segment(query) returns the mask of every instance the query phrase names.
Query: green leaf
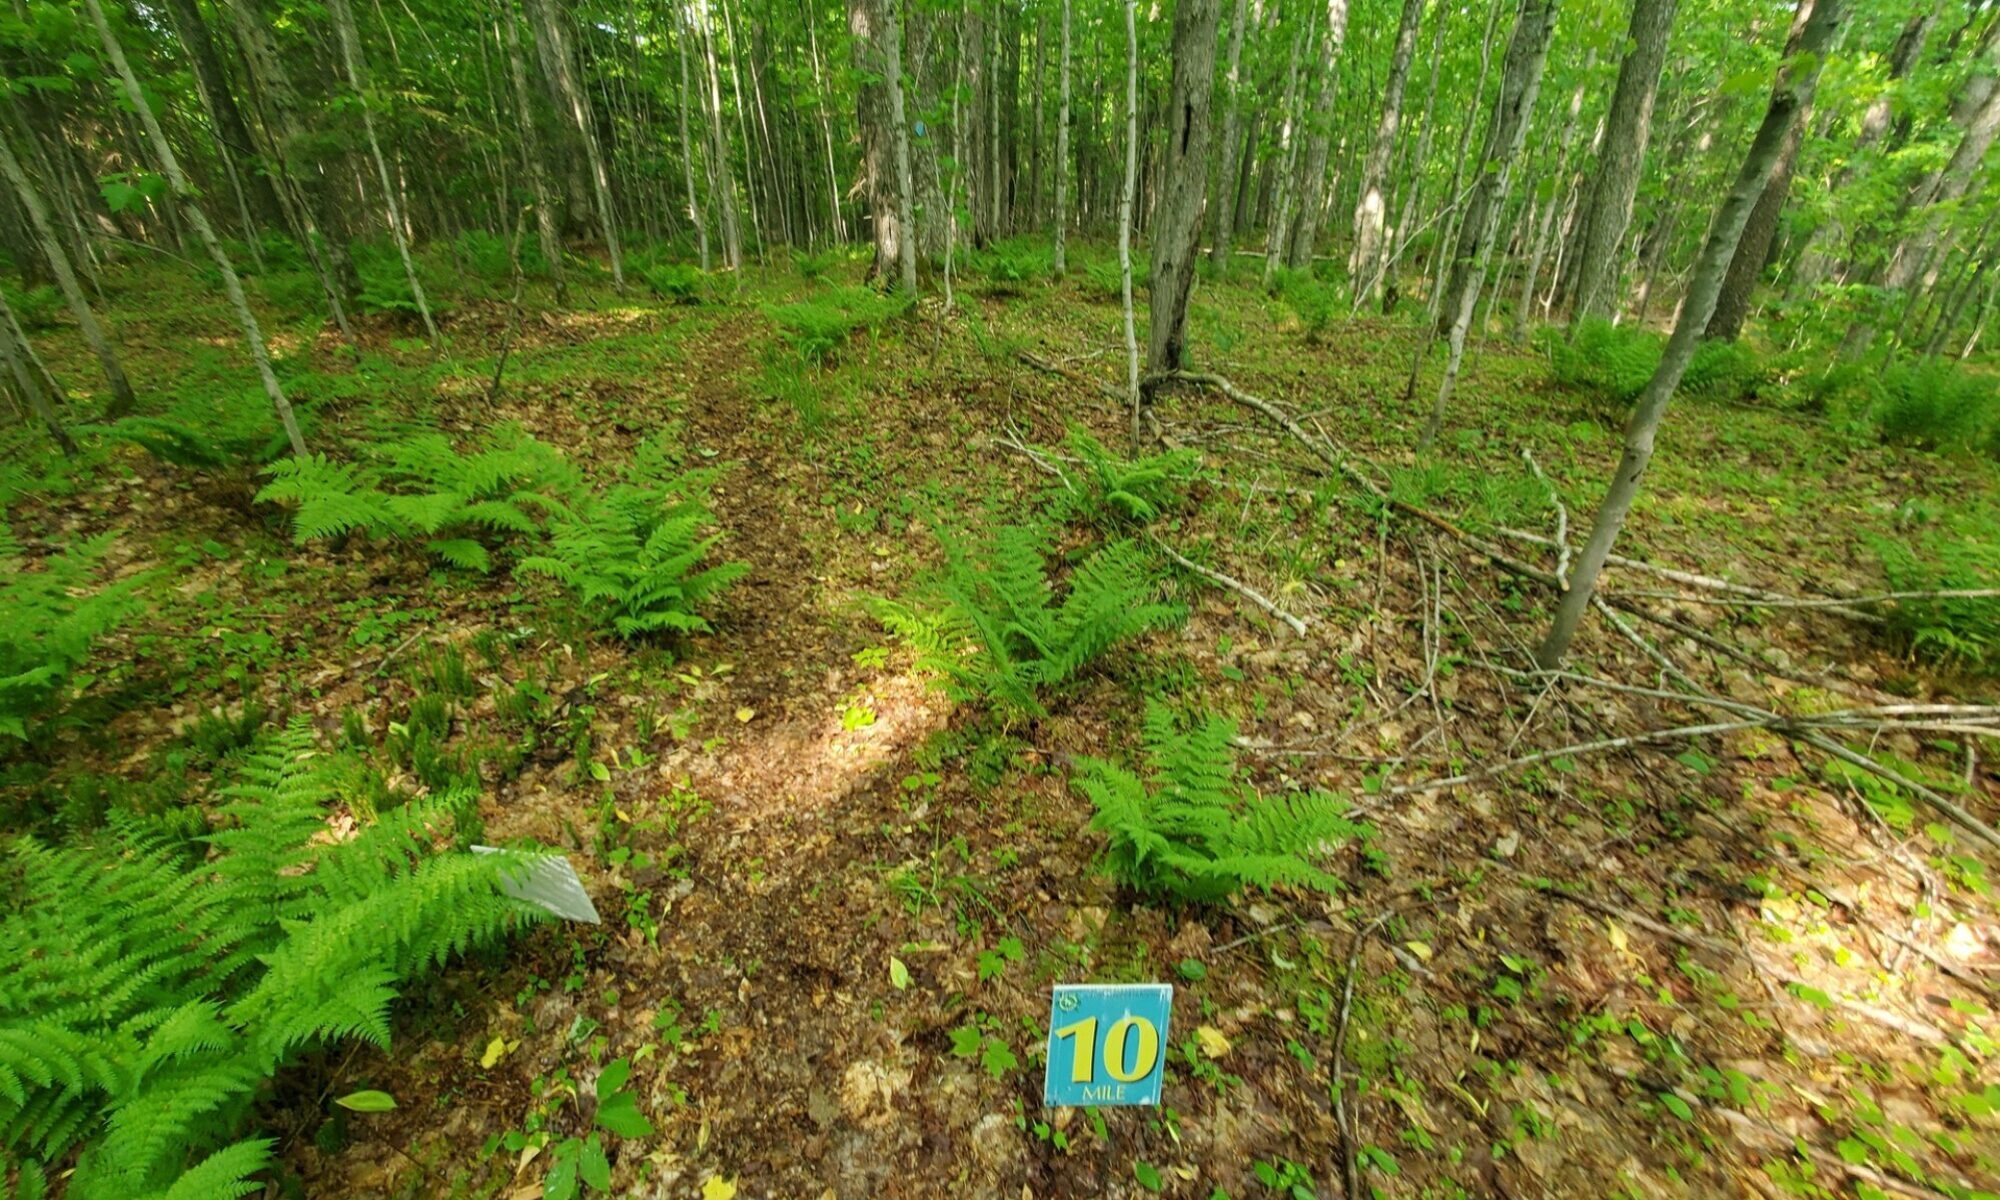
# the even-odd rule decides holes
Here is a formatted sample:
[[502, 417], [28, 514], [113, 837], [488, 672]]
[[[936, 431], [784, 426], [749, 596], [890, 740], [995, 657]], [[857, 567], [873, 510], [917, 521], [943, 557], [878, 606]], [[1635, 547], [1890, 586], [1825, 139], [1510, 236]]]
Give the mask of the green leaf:
[[912, 981], [910, 972], [906, 964], [899, 957], [891, 956], [889, 960], [890, 981], [895, 989], [900, 991], [908, 989]]
[[980, 1061], [982, 1066], [992, 1079], [998, 1080], [1019, 1067], [1019, 1060], [1005, 1041], [996, 1037], [986, 1039]]
[[601, 1098], [595, 1119], [597, 1125], [621, 1137], [632, 1138], [650, 1136], [656, 1131], [648, 1118], [638, 1110], [635, 1098], [628, 1092], [620, 1091], [607, 1098]]
[[398, 1106], [395, 1100], [389, 1093], [377, 1090], [361, 1090], [335, 1099], [334, 1103], [355, 1112], [368, 1113], [378, 1113], [392, 1111]]
[[1692, 1122], [1694, 1118], [1693, 1110], [1687, 1102], [1674, 1093], [1669, 1092], [1660, 1094], [1659, 1098], [1662, 1105], [1669, 1111], [1684, 1121]]
[[1133, 1167], [1134, 1176], [1141, 1185], [1150, 1191], [1159, 1192], [1163, 1190], [1163, 1181], [1157, 1169], [1145, 1162], [1135, 1160]]
[[601, 1140], [593, 1134], [584, 1144], [579, 1163], [579, 1172], [584, 1183], [592, 1189], [603, 1192], [611, 1189], [611, 1169]]
[[970, 1058], [978, 1055], [983, 1039], [981, 1032], [974, 1026], [967, 1024], [952, 1030], [950, 1036], [952, 1045], [951, 1053], [957, 1057]]

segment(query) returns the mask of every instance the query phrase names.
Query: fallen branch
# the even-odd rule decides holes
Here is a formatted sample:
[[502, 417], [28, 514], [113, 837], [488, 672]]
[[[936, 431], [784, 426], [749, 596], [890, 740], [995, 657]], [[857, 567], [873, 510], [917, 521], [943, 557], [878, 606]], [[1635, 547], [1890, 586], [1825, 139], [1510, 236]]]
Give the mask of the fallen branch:
[[1290, 626], [1302, 638], [1307, 632], [1306, 622], [1281, 609], [1272, 601], [1252, 588], [1228, 575], [1202, 566], [1184, 556], [1156, 536], [1148, 533], [1148, 541], [1178, 565], [1214, 584], [1234, 591], [1268, 614]]
[[1716, 606], [1840, 611], [1859, 605], [1918, 600], [1965, 599], [2000, 599], [2000, 588], [1895, 591], [1850, 597], [1819, 598], [1815, 597], [1755, 596], [1689, 596], [1671, 592], [1642, 590], [1625, 593], [1629, 596], [1671, 600], [1682, 603]]
[[1080, 374], [1054, 362], [1042, 358], [1029, 351], [1023, 350], [1018, 352], [1018, 357], [1021, 362], [1038, 370], [1057, 375], [1083, 385], [1092, 387], [1118, 402], [1121, 408], [1130, 400], [1125, 391], [1107, 382]]

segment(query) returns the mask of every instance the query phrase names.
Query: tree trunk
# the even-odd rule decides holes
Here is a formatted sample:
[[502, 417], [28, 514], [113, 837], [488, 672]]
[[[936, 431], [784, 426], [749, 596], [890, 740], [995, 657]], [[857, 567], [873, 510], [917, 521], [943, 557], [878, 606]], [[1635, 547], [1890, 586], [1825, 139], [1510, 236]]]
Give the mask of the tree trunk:
[[1239, 165], [1241, 76], [1241, 60], [1246, 26], [1247, 0], [1235, 0], [1224, 78], [1225, 103], [1221, 145], [1221, 161], [1218, 171], [1210, 241], [1211, 262], [1218, 272], [1227, 272], [1236, 217]]
[[711, 268], [711, 261], [708, 225], [696, 190], [694, 167], [695, 145], [691, 138], [688, 114], [690, 94], [686, 39], [689, 31], [683, 11], [676, 34], [680, 89], [678, 109], [678, 125], [688, 216], [697, 238], [700, 268], [705, 275]]
[[[244, 164], [257, 162], [257, 144], [252, 137], [222, 65], [213, 40], [195, 0], [166, 0], [166, 8], [176, 33], [187, 50], [194, 79], [215, 126], [216, 139], [225, 154]], [[267, 226], [282, 229], [287, 223], [268, 175], [255, 169], [248, 171], [244, 190], [246, 201], [256, 220]]]
[[368, 76], [349, 0], [327, 0], [327, 8], [334, 25], [346, 74], [359, 104], [365, 136], [381, 187], [386, 218], [415, 304], [434, 352], [443, 350], [443, 338], [433, 318], [410, 252], [402, 213], [376, 131], [368, 94]]
[[702, 42], [704, 61], [704, 78], [701, 83], [705, 113], [708, 120], [710, 144], [707, 159], [712, 200], [719, 219], [725, 268], [739, 272], [742, 265], [742, 244], [735, 183], [731, 166], [722, 110], [720, 79], [712, 23], [705, 9], [693, 9]]
[[1136, 0], [1123, 0], [1127, 49], [1125, 169], [1120, 199], [1119, 235], [1119, 257], [1122, 285], [1123, 326], [1128, 360], [1127, 392], [1131, 415], [1131, 439], [1136, 453], [1140, 438], [1140, 364], [1134, 313], [1131, 246], [1134, 199], [1137, 185], [1138, 155], [1137, 128], [1137, 67]]
[[242, 325], [255, 367], [286, 433], [293, 454], [302, 456], [307, 452], [296, 416], [273, 370], [263, 335], [244, 295], [239, 278], [200, 205], [108, 21], [99, 0], [83, 0], [131, 109], [138, 117], [170, 189], [222, 277], [225, 292]]
[[1549, 671], [1562, 664], [1650, 461], [1661, 420], [1715, 308], [1723, 280], [1753, 208], [1764, 191], [1793, 125], [1809, 105], [1840, 17], [1841, 0], [1800, 0], [1800, 10], [1808, 14], [1798, 40], [1798, 53], [1781, 68], [1767, 111], [1732, 187], [1719, 208], [1696, 265], [1686, 300], [1658, 366], [1627, 423], [1622, 457], [1594, 520], [1592, 530], [1562, 594], [1551, 629], [1537, 651], [1537, 664]]
[[4, 296], [0, 293], [0, 363], [4, 365], [13, 384], [29, 408], [48, 430], [66, 457], [74, 457], [78, 447], [60, 421], [54, 404], [63, 398], [26, 338]]
[[1478, 172], [1464, 210], [1444, 298], [1439, 311], [1440, 327], [1433, 333], [1449, 339], [1446, 367], [1419, 445], [1420, 452], [1429, 448], [1436, 436], [1454, 390], [1469, 329], [1510, 184], [1514, 164], [1525, 141], [1555, 25], [1556, 0], [1522, 0], [1503, 63], [1501, 82], [1488, 138], [1474, 170]]
[[1606, 122], [1601, 152], [1583, 212], [1581, 233], [1573, 252], [1576, 280], [1571, 329], [1584, 319], [1610, 317], [1617, 300], [1619, 251], [1631, 219], [1634, 199], [1642, 175], [1655, 100], [1678, 0], [1634, 0], [1626, 41], [1626, 48]]
[[1182, 366], [1185, 321], [1199, 240], [1200, 220], [1207, 182], [1219, 0], [1177, 0], [1174, 13], [1169, 115], [1160, 204], [1153, 230], [1150, 272], [1148, 374], [1177, 370]]
[[1382, 254], [1387, 207], [1384, 188], [1401, 121], [1401, 109], [1425, 0], [1404, 0], [1385, 91], [1382, 110], [1373, 139], [1363, 165], [1354, 217], [1354, 242], [1348, 262], [1353, 311], [1379, 297], [1381, 274], [1378, 263]]
[[104, 373], [112, 396], [105, 415], [115, 420], [130, 413], [135, 403], [135, 396], [110, 341], [91, 308], [48, 214], [47, 207], [4, 136], [0, 136], [0, 169], [14, 189], [28, 217], [37, 246], [48, 263], [69, 308]]
[[1054, 167], [1053, 273], [1059, 279], [1067, 272], [1066, 251], [1068, 212], [1067, 180], [1071, 173], [1070, 151], [1071, 99], [1071, 54], [1072, 0], [1062, 0], [1059, 88], [1060, 95], [1057, 125], [1057, 148]]
[[[1442, 308], [1446, 294], [1445, 277], [1449, 263], [1446, 256], [1456, 244], [1463, 217], [1461, 188], [1478, 113], [1484, 109], [1484, 88], [1490, 73], [1492, 49], [1503, 0], [1492, 0], [1480, 48], [1480, 66], [1473, 94], [1473, 101], [1460, 129], [1450, 185], [1440, 202], [1440, 211], [1449, 214], [1434, 242], [1429, 268], [1429, 318], [1433, 325], [1451, 321]], [[1405, 399], [1414, 395], [1416, 367], [1413, 371]]]
[[346, 300], [357, 291], [357, 277], [332, 205], [308, 165], [298, 161], [306, 136], [299, 112], [299, 101], [254, 0], [227, 0], [238, 44], [252, 82], [267, 107], [265, 125], [274, 144], [269, 160], [276, 174], [273, 187], [281, 207], [287, 210], [288, 224], [320, 282], [331, 315], [351, 346], [355, 340], [346, 311]]
[[1300, 99], [1300, 60], [1311, 35], [1309, 28], [1294, 35], [1290, 53], [1279, 141], [1280, 152], [1274, 168], [1277, 191], [1272, 218], [1267, 227], [1265, 258], [1262, 281], [1267, 289], [1271, 287], [1284, 254], [1291, 222], [1292, 184], [1298, 153], [1298, 119]]
[[1337, 96], [1339, 60], [1346, 40], [1349, 0], [1327, 0], [1327, 22], [1319, 89], [1315, 97], [1310, 122], [1310, 137], [1294, 192], [1297, 198], [1296, 216], [1290, 231], [1286, 264], [1297, 270], [1310, 268], [1327, 189], [1327, 171], [1332, 142], [1334, 102]]
[[896, 9], [897, 0], [884, 0], [886, 84], [889, 98], [890, 124], [894, 146], [897, 177], [897, 201], [899, 224], [903, 232], [900, 277], [904, 292], [912, 298], [917, 294], [917, 262], [918, 232], [914, 216], [913, 185], [908, 124], [904, 108], [901, 25]]
[[551, 65], [551, 82], [580, 138], [590, 177], [590, 185], [610, 261], [615, 289], [622, 296], [625, 289], [620, 241], [610, 181], [587, 101], [575, 76], [574, 61], [560, 13], [554, 11], [553, 0], [526, 0], [526, 9], [539, 41], [547, 48], [544, 61]]
[[[1943, 168], [1925, 180], [1910, 198], [1910, 210], [1920, 215], [1919, 223], [1898, 244], [1883, 279], [1884, 288], [1904, 294], [1904, 303], [1915, 302], [1911, 289], [1925, 280], [1940, 244], [1951, 206], [1967, 194], [2000, 128], [2000, 45], [2000, 23], [1989, 24], [1978, 53], [1983, 62], [1969, 75], [1952, 116], [1963, 132], [1951, 158]], [[1851, 356], [1865, 350], [1874, 335], [1873, 327], [1862, 321], [1850, 332], [1844, 350]]]
[[522, 156], [529, 178], [536, 216], [538, 242], [553, 283], [558, 304], [567, 304], [567, 288], [558, 218], [548, 178], [532, 104], [517, 22], [511, 0], [505, 0], [501, 6], [504, 14], [509, 71], [514, 95]]

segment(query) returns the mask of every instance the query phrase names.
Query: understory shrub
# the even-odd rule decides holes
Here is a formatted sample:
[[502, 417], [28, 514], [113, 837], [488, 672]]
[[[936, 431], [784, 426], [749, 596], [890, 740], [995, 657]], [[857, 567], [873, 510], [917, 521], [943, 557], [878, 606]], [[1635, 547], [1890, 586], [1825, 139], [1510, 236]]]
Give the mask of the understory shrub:
[[1237, 726], [1220, 716], [1203, 716], [1183, 727], [1170, 708], [1156, 701], [1148, 704], [1143, 737], [1148, 770], [1143, 778], [1112, 762], [1084, 757], [1073, 783], [1097, 809], [1090, 827], [1109, 838], [1101, 862], [1114, 879], [1142, 894], [1195, 903], [1216, 903], [1243, 889], [1288, 885], [1332, 893], [1341, 881], [1311, 861], [1342, 843], [1364, 838], [1367, 828], [1349, 818], [1348, 802], [1320, 790], [1265, 797], [1238, 778], [1233, 744]]
[[5, 526], [0, 524], [0, 738], [27, 739], [29, 721], [47, 711], [88, 656], [93, 643], [122, 624], [143, 606], [137, 593], [143, 577], [133, 576], [91, 589], [115, 534], [106, 534], [72, 546], [46, 558], [33, 570], [24, 560], [22, 548]]
[[1573, 337], [1565, 338], [1559, 328], [1546, 331], [1552, 380], [1560, 385], [1596, 393], [1622, 407], [1635, 401], [1659, 366], [1663, 344], [1655, 336], [1630, 326], [1619, 326], [1598, 317], [1580, 322]]
[[368, 461], [360, 464], [338, 463], [321, 454], [281, 459], [266, 469], [272, 479], [256, 498], [292, 507], [294, 540], [301, 544], [356, 532], [400, 540], [422, 540], [429, 553], [454, 566], [485, 572], [493, 568], [491, 549], [510, 538], [539, 535], [552, 515], [563, 515], [584, 490], [580, 474], [556, 450], [513, 427], [503, 427], [488, 436], [472, 454], [461, 454], [441, 433], [419, 433], [371, 448]]
[[1869, 415], [1883, 442], [1930, 450], [2000, 450], [2000, 381], [1931, 358], [1892, 366], [1875, 378], [1874, 396]]
[[[76, 433], [95, 433], [109, 440], [134, 444], [169, 465], [198, 470], [215, 470], [270, 463], [289, 450], [287, 436], [261, 388], [182, 398], [162, 414], [130, 416], [108, 425], [78, 426]], [[294, 412], [309, 440], [315, 426], [309, 406], [295, 403]]]
[[802, 278], [810, 282], [824, 283], [830, 274], [845, 258], [845, 250], [836, 244], [816, 252], [794, 251], [792, 257], [795, 268]]
[[[355, 309], [362, 313], [392, 316], [415, 319], [420, 315], [415, 296], [399, 255], [394, 248], [362, 243], [353, 246], [352, 257], [359, 285], [354, 302]], [[443, 316], [449, 309], [433, 276], [420, 259], [416, 264], [428, 307], [434, 318]]]
[[864, 286], [844, 286], [793, 303], [765, 306], [764, 312], [778, 328], [781, 336], [803, 362], [819, 366], [832, 357], [857, 329], [875, 330], [907, 309], [909, 303], [906, 298], [878, 293]]
[[1020, 295], [1028, 284], [1047, 278], [1052, 268], [1051, 251], [1039, 242], [1013, 241], [997, 242], [967, 255], [967, 273], [983, 278], [986, 292], [993, 295]]
[[1295, 315], [1309, 341], [1316, 341], [1329, 325], [1343, 293], [1339, 286], [1320, 279], [1310, 270], [1280, 269], [1273, 278], [1273, 292]]
[[0, 856], [0, 886], [8, 895], [0, 926], [0, 1126], [0, 1140], [19, 1169], [23, 1194], [41, 1195], [50, 1177], [73, 1166], [65, 1191], [72, 1200], [205, 1200], [261, 1190], [249, 1180], [271, 1163], [274, 1140], [253, 1133], [252, 1106], [269, 1079], [288, 1062], [357, 1039], [388, 1050], [390, 1007], [400, 987], [456, 954], [493, 943], [545, 914], [502, 893], [502, 879], [529, 866], [524, 854], [465, 854], [457, 830], [471, 817], [474, 796], [463, 791], [408, 803], [346, 839], [327, 836], [329, 785], [302, 723], [247, 758], [211, 828], [192, 841], [142, 819], [121, 818], [95, 840], [60, 848], [18, 838]]
[[[468, 229], [460, 232], [450, 243], [450, 253], [462, 269], [489, 285], [509, 284], [513, 276], [512, 238], [478, 229]], [[532, 236], [523, 236], [519, 249], [523, 273], [529, 276], [539, 276], [546, 273], [547, 265], [542, 258], [538, 239]]]
[[26, 289], [6, 288], [5, 299], [16, 319], [24, 329], [32, 331], [49, 329], [56, 325], [65, 303], [59, 291], [51, 285], [37, 285]]
[[[1913, 657], [1982, 673], [2000, 671], [2000, 596], [1971, 596], [1900, 600], [1886, 611], [1887, 628], [1898, 649]], [[1989, 540], [1993, 531], [1970, 528], [1967, 521], [1914, 542], [1879, 538], [1873, 542], [1891, 592], [1982, 591], [2000, 588], [2000, 546]]]
[[1065, 685], [1115, 644], [1185, 620], [1185, 609], [1159, 600], [1160, 579], [1145, 553], [1132, 541], [1114, 541], [1092, 551], [1070, 571], [1059, 601], [1049, 562], [1052, 552], [1050, 531], [1041, 523], [1004, 524], [976, 536], [938, 529], [947, 564], [935, 582], [935, 604], [923, 608], [878, 601], [875, 612], [888, 628], [912, 642], [925, 666], [940, 673], [954, 699], [991, 702], [1005, 719], [1046, 716], [1042, 693]]
[[[1116, 257], [1083, 263], [1079, 274], [1082, 286], [1086, 293], [1110, 302], [1123, 302], [1122, 272]], [[1135, 305], [1144, 303], [1150, 276], [1150, 263], [1135, 250], [1132, 263], [1132, 286]]]
[[702, 303], [705, 289], [704, 277], [699, 269], [693, 265], [674, 262], [662, 262], [642, 267], [641, 273], [650, 291], [658, 298], [675, 304], [694, 305]]

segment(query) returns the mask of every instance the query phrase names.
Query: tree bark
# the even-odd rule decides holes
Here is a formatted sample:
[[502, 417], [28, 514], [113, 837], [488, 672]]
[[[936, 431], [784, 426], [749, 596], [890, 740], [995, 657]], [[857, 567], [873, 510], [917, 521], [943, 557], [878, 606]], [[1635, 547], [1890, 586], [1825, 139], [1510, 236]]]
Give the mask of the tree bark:
[[1227, 271], [1234, 233], [1239, 168], [1241, 73], [1241, 60], [1246, 26], [1247, 0], [1235, 0], [1224, 78], [1225, 103], [1221, 145], [1221, 161], [1218, 173], [1210, 241], [1212, 264], [1219, 273]]
[[567, 304], [567, 289], [563, 258], [564, 252], [557, 220], [558, 216], [549, 182], [530, 92], [517, 21], [511, 0], [505, 0], [501, 6], [504, 14], [509, 71], [515, 99], [518, 133], [523, 161], [528, 175], [534, 204], [539, 245], [552, 280], [558, 304]]
[[346, 74], [360, 106], [365, 137], [381, 186], [386, 218], [414, 301], [434, 352], [443, 350], [443, 338], [433, 318], [410, 252], [407, 235], [393, 182], [377, 135], [368, 95], [368, 76], [349, 0], [327, 0], [327, 8], [334, 25]]
[[525, 0], [529, 18], [535, 27], [537, 40], [547, 48], [544, 60], [551, 67], [551, 82], [580, 138], [590, 177], [590, 185], [611, 265], [615, 290], [622, 296], [625, 289], [621, 247], [610, 181], [587, 100], [576, 78], [568, 37], [562, 26], [562, 15], [554, 10], [552, 0]]
[[1127, 392], [1131, 415], [1131, 438], [1135, 452], [1140, 444], [1140, 364], [1134, 313], [1131, 248], [1133, 213], [1138, 174], [1137, 97], [1138, 54], [1135, 13], [1137, 0], [1124, 0], [1123, 4], [1127, 49], [1125, 169], [1120, 199], [1119, 237], [1119, 257], [1122, 285], [1123, 323], [1128, 365]]
[[704, 9], [695, 9], [696, 25], [702, 39], [704, 75], [701, 84], [710, 142], [707, 159], [712, 202], [718, 214], [725, 267], [739, 272], [742, 265], [742, 243], [735, 182], [731, 166], [722, 110], [720, 79], [712, 22]]
[[918, 233], [914, 215], [913, 186], [908, 125], [904, 108], [901, 25], [896, 9], [897, 0], [884, 0], [886, 81], [897, 176], [897, 200], [899, 223], [903, 231], [903, 252], [900, 257], [900, 279], [905, 294], [914, 297], [917, 293], [917, 259]]
[[1808, 107], [1841, 17], [1842, 0], [1800, 0], [1800, 11], [1807, 14], [1795, 53], [1780, 70], [1767, 111], [1731, 188], [1719, 208], [1696, 265], [1686, 300], [1658, 367], [1627, 421], [1622, 459], [1594, 519], [1592, 530], [1562, 594], [1551, 629], [1537, 651], [1537, 662], [1550, 671], [1562, 664], [1649, 464], [1661, 420], [1715, 308], [1723, 280], [1753, 208], [1769, 180], [1792, 126]]
[[1354, 244], [1348, 261], [1353, 310], [1379, 297], [1381, 277], [1379, 263], [1383, 250], [1387, 206], [1384, 188], [1400, 125], [1402, 104], [1425, 0], [1404, 0], [1384, 94], [1382, 112], [1363, 166], [1354, 218]]
[[1219, 9], [1218, 0], [1176, 0], [1173, 27], [1172, 66], [1161, 199], [1152, 234], [1147, 371], [1149, 375], [1181, 369], [1184, 349], [1184, 327], [1199, 240], [1200, 220], [1207, 185], [1212, 97]]
[[1068, 211], [1068, 194], [1067, 181], [1072, 169], [1070, 161], [1072, 0], [1062, 0], [1059, 88], [1060, 92], [1057, 128], [1057, 147], [1054, 165], [1053, 274], [1060, 279], [1067, 271], [1066, 250]]
[[1298, 205], [1290, 234], [1286, 264], [1295, 269], [1310, 268], [1327, 187], [1327, 171], [1332, 142], [1334, 103], [1338, 90], [1338, 68], [1346, 37], [1350, 0], [1327, 0], [1327, 22], [1319, 88], [1314, 100], [1310, 124], [1310, 136], [1295, 191]]
[[1436, 331], [1449, 339], [1446, 367], [1419, 445], [1420, 452], [1429, 448], [1436, 436], [1454, 390], [1467, 337], [1513, 171], [1530, 124], [1555, 25], [1556, 0], [1522, 0], [1503, 62], [1501, 83], [1489, 135], [1475, 168], [1479, 173], [1467, 202], [1439, 316], [1441, 328]]
[[1298, 155], [1299, 136], [1298, 121], [1300, 98], [1300, 61], [1311, 34], [1310, 30], [1301, 30], [1293, 38], [1289, 61], [1279, 136], [1280, 149], [1274, 169], [1277, 192], [1272, 217], [1267, 227], [1265, 258], [1262, 281], [1267, 289], [1271, 287], [1286, 250], [1291, 218], [1293, 176]]
[[[215, 124], [216, 139], [224, 151], [242, 163], [254, 164], [258, 157], [257, 148], [222, 65], [212, 37], [195, 0], [166, 0], [166, 9], [178, 37], [187, 50], [194, 79]], [[270, 227], [285, 228], [287, 223], [268, 174], [250, 169], [244, 188], [250, 209], [257, 220]]]
[[1576, 281], [1571, 328], [1584, 319], [1609, 317], [1616, 301], [1619, 250], [1631, 220], [1633, 205], [1645, 160], [1655, 100], [1678, 0], [1634, 0], [1626, 40], [1627, 51], [1622, 61], [1605, 128], [1602, 147], [1573, 254]]
[[293, 453], [302, 456], [307, 452], [297, 418], [273, 370], [262, 332], [247, 302], [239, 278], [198, 201], [110, 25], [99, 0], [83, 1], [131, 109], [137, 116], [158, 161], [169, 188], [222, 277], [225, 292], [242, 325], [256, 370], [286, 433]]
[[0, 168], [15, 191], [30, 222], [37, 245], [49, 265], [70, 310], [105, 375], [112, 396], [106, 414], [114, 420], [129, 414], [135, 405], [135, 397], [114, 348], [92, 310], [55, 229], [42, 198], [16, 156], [4, 135], [0, 135]]
[[43, 423], [66, 457], [73, 457], [77, 452], [77, 445], [62, 424], [55, 408], [56, 401], [64, 399], [26, 338], [4, 296], [0, 293], [0, 357], [16, 390], [37, 418]]

